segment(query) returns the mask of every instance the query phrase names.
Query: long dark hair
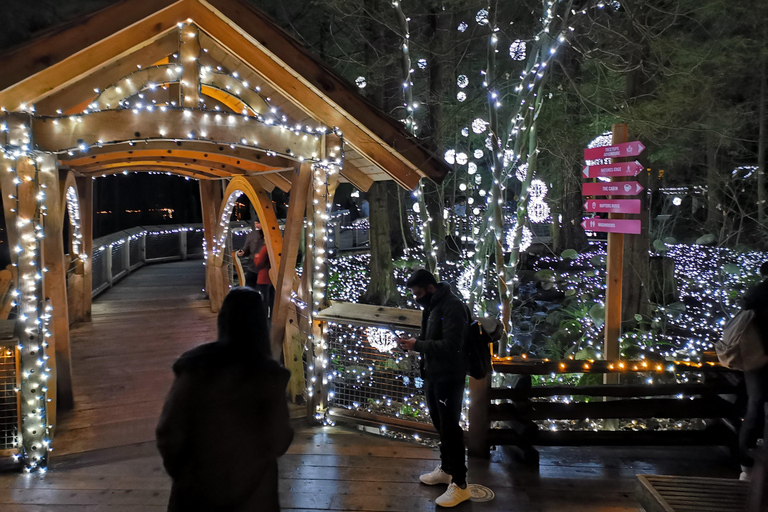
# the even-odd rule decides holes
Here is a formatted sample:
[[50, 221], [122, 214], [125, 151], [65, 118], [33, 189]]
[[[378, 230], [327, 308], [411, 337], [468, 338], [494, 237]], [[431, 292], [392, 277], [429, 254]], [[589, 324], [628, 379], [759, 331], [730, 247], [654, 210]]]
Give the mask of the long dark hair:
[[217, 318], [218, 341], [231, 344], [260, 358], [267, 359], [271, 358], [270, 336], [266, 310], [260, 294], [256, 291], [247, 287], [236, 287], [231, 290], [225, 298]]

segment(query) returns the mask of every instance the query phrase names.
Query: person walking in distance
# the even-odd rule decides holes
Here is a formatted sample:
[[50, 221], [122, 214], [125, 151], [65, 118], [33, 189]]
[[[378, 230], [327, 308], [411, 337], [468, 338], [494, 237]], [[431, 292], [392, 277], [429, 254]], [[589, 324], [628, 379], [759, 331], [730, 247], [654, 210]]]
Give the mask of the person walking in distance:
[[172, 481], [168, 512], [279, 512], [277, 458], [288, 450], [293, 437], [285, 393], [290, 374], [271, 357], [269, 329], [264, 306], [259, 292], [247, 287], [239, 287], [231, 290], [224, 300], [218, 316], [218, 341], [199, 346], [183, 354], [173, 365], [175, 379], [166, 400], [156, 431], [157, 444], [164, 466]]
[[255, 289], [258, 283], [258, 272], [254, 267], [254, 257], [258, 254], [265, 244], [264, 236], [261, 225], [258, 219], [254, 221], [254, 228], [247, 236], [241, 249], [237, 252], [237, 256], [244, 259], [241, 261], [245, 275], [245, 285]]
[[[740, 429], [739, 436], [740, 457], [742, 472], [740, 476], [740, 480], [750, 480], [754, 461], [750, 452], [755, 447], [758, 438], [763, 437], [764, 442], [768, 443], [768, 366], [756, 370], [744, 372], [748, 398], [747, 411]], [[739, 302], [743, 309], [754, 311], [757, 330], [764, 348], [768, 353], [768, 261], [761, 265], [759, 272], [763, 280], [745, 293]], [[760, 426], [764, 425], [762, 432]]]
[[462, 349], [468, 326], [468, 311], [462, 300], [453, 294], [448, 283], [439, 283], [428, 270], [420, 269], [414, 272], [407, 282], [407, 287], [411, 289], [417, 301], [423, 308], [421, 331], [418, 339], [402, 337], [399, 341], [402, 350], [413, 350], [421, 353], [421, 370], [425, 385], [426, 400], [431, 419], [440, 437], [440, 452], [441, 464], [431, 472], [420, 476], [420, 481], [426, 485], [448, 484], [446, 492], [436, 499], [436, 504], [445, 507], [453, 507], [469, 499], [471, 495], [466, 478], [465, 448], [460, 420], [464, 393], [466, 370]]

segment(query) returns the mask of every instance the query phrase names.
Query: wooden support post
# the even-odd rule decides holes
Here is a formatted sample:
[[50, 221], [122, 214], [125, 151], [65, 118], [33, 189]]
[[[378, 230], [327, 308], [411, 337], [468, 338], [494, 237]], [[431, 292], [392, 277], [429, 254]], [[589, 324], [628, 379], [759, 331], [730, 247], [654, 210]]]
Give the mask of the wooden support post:
[[187, 233], [186, 229], [181, 229], [179, 232], [179, 247], [180, 257], [183, 262], [187, 259]]
[[[608, 233], [608, 243], [606, 263], [607, 269], [607, 277], [604, 338], [604, 358], [608, 360], [616, 360], [620, 359], [619, 339], [621, 332], [622, 310], [622, 293], [624, 237], [623, 233]], [[615, 124], [612, 128], [612, 145], [628, 142], [628, 128], [626, 124]], [[618, 383], [620, 374], [615, 374], [605, 374], [604, 379], [605, 384]], [[618, 219], [624, 218], [624, 214], [609, 214], [609, 218]], [[613, 182], [624, 178], [611, 178]]]
[[[312, 175], [311, 163], [305, 162], [296, 171], [290, 196], [282, 247], [282, 253], [275, 283], [275, 295], [273, 311], [271, 339], [273, 355], [279, 361], [281, 350], [287, 354], [290, 350], [294, 355], [298, 352], [287, 346], [290, 340], [285, 336], [286, 324], [291, 295], [294, 281], [296, 264], [307, 203], [307, 192], [311, 183]], [[299, 370], [304, 373], [299, 352], [298, 366], [294, 368], [294, 361], [284, 360], [285, 366], [295, 374]]]
[[[38, 320], [43, 320], [46, 306], [45, 291], [46, 272], [38, 271], [45, 263], [45, 243], [37, 244], [36, 224], [42, 222], [38, 194], [46, 191], [40, 187], [39, 175], [46, 172], [53, 173], [56, 166], [51, 167], [51, 157], [46, 155], [40, 165], [48, 170], [38, 172], [35, 161], [25, 156], [19, 158], [9, 168], [12, 172], [0, 172], [0, 187], [2, 191], [8, 246], [19, 249], [10, 251], [11, 260], [17, 272], [17, 308], [19, 312], [15, 328], [19, 341], [20, 362], [18, 369], [22, 375], [20, 386], [20, 413], [22, 428], [25, 434], [22, 439], [27, 466], [45, 464], [48, 449], [41, 444], [47, 436], [47, 425], [56, 425], [56, 379], [55, 356], [45, 361], [46, 352], [55, 353], [55, 335], [45, 340], [40, 335]], [[48, 379], [42, 378], [44, 367], [51, 368]], [[43, 367], [38, 363], [43, 359]], [[58, 181], [58, 174], [53, 175]]]
[[200, 82], [199, 61], [200, 53], [199, 32], [196, 26], [190, 23], [184, 23], [180, 32], [180, 45], [179, 52], [182, 68], [182, 73], [180, 83], [180, 105], [186, 108], [198, 108], [200, 100]]
[[82, 283], [82, 292], [80, 297], [78, 297], [79, 304], [78, 309], [82, 314], [82, 321], [90, 321], [91, 317], [92, 303], [92, 270], [93, 248], [93, 178], [86, 176], [76, 178], [77, 187], [80, 204], [80, 216], [82, 239], [82, 253], [86, 255], [82, 267], [83, 276]]
[[488, 414], [490, 402], [489, 396], [491, 385], [491, 374], [482, 379], [469, 378], [470, 399], [468, 443], [467, 441], [468, 453], [470, 456], [486, 458], [489, 457], [489, 436], [490, 422], [488, 418]]
[[212, 180], [199, 180], [204, 232], [205, 250], [206, 282], [205, 289], [210, 301], [211, 309], [214, 313], [218, 311], [223, 301], [223, 296], [221, 288], [218, 282], [214, 260], [213, 248], [214, 244], [214, 235], [218, 219], [218, 209], [222, 200], [221, 182]]
[[55, 365], [56, 383], [56, 402], [52, 403], [49, 412], [51, 418], [55, 418], [56, 412], [74, 409], [71, 360], [69, 337], [69, 317], [67, 295], [67, 282], [63, 235], [64, 222], [63, 213], [65, 208], [66, 192], [62, 190], [66, 180], [66, 172], [59, 173], [55, 156], [45, 155], [37, 162], [40, 167], [39, 182], [46, 192], [47, 200], [47, 209], [44, 218], [44, 245], [43, 258], [44, 266], [47, 270], [44, 283], [44, 294], [46, 299], [50, 301], [52, 308], [52, 318], [49, 327], [54, 343], [50, 343], [54, 348], [50, 350], [49, 356]]
[[318, 166], [314, 169], [311, 190], [312, 219], [308, 229], [309, 235], [308, 244], [312, 249], [305, 261], [304, 272], [308, 272], [309, 297], [308, 308], [311, 312], [311, 330], [310, 346], [315, 354], [308, 354], [310, 382], [308, 386], [311, 390], [308, 405], [309, 420], [313, 421], [327, 409], [327, 392], [328, 384], [326, 376], [327, 359], [326, 348], [326, 339], [327, 323], [315, 320], [315, 314], [328, 305], [326, 293], [327, 271], [325, 261], [327, 254], [326, 242], [327, 236], [327, 221], [338, 181], [338, 173], [328, 174], [324, 168]]

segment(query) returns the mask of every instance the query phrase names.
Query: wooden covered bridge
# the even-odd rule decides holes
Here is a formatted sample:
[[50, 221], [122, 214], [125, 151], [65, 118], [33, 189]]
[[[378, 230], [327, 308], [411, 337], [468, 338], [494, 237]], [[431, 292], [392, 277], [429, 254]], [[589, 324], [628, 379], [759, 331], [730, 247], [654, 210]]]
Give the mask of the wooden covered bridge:
[[[91, 316], [93, 182], [94, 178], [127, 171], [163, 171], [199, 180], [203, 214], [206, 287], [212, 311], [217, 311], [230, 284], [223, 259], [230, 214], [238, 196], [247, 195], [263, 225], [276, 291], [273, 337], [274, 353], [282, 350], [286, 323], [296, 325], [297, 314], [290, 295], [295, 292], [308, 305], [309, 333], [313, 330], [311, 315], [323, 305], [326, 224], [334, 190], [341, 180], [367, 191], [375, 180], [392, 180], [412, 190], [423, 176], [441, 181], [449, 169], [392, 119], [384, 115], [256, 9], [239, 0], [124, 1], [49, 33], [5, 55], [0, 85], [4, 159], [8, 171], [0, 174], [8, 235], [17, 284], [13, 293], [19, 312], [16, 330], [19, 341], [24, 455], [30, 469], [44, 460], [58, 411], [73, 407], [70, 324], [86, 320]], [[284, 234], [279, 228], [269, 193], [276, 187], [291, 193]], [[308, 259], [300, 284], [296, 278], [296, 259], [306, 222]], [[294, 375], [302, 375], [301, 358], [289, 342], [284, 348], [287, 362], [300, 364]], [[322, 343], [317, 343], [315, 356], [322, 360]], [[69, 266], [75, 265], [74, 277], [66, 279]], [[291, 385], [303, 387], [303, 376]]]

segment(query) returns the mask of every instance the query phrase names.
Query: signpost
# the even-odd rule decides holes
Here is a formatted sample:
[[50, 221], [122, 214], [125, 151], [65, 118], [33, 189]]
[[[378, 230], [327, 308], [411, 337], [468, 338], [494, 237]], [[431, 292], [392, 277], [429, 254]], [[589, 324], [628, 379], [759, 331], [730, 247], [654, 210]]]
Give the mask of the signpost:
[[635, 234], [641, 234], [641, 220], [615, 219], [605, 219], [595, 218], [593, 219], [585, 219], [582, 223], [582, 227], [589, 231], [612, 233]]
[[584, 206], [586, 212], [605, 213], [614, 213], [637, 214], [641, 213], [641, 201], [638, 199], [591, 199], [586, 202]]
[[585, 178], [615, 177], [622, 176], [635, 177], [642, 171], [643, 167], [639, 162], [635, 161], [633, 162], [625, 162], [609, 164], [584, 166], [583, 169], [583, 174]]
[[625, 158], [638, 156], [646, 148], [640, 141], [626, 142], [618, 142], [613, 136], [612, 145], [593, 148], [588, 148], [584, 150], [584, 160], [596, 160], [610, 158]]
[[[585, 219], [581, 225], [588, 231], [608, 233], [606, 298], [605, 303], [605, 334], [604, 357], [609, 360], [620, 359], [619, 338], [621, 331], [624, 234], [640, 234], [642, 229], [642, 221], [638, 219], [625, 219], [623, 214], [641, 214], [641, 199], [616, 199], [617, 196], [636, 196], [645, 189], [636, 181], [625, 181], [625, 177], [636, 177], [644, 169], [638, 161], [615, 161], [638, 156], [646, 147], [638, 141], [628, 142], [628, 128], [626, 124], [617, 124], [612, 126], [612, 145], [603, 147], [584, 149], [584, 158], [589, 161], [611, 159], [610, 163], [584, 166], [583, 171], [584, 178], [610, 178], [609, 182], [588, 182], [583, 184], [583, 196], [608, 196], [608, 198], [588, 198], [584, 206], [587, 212], [608, 213], [608, 219], [596, 217]], [[618, 375], [604, 375], [604, 383], [618, 383]]]
[[610, 182], [584, 183], [582, 186], [582, 194], [588, 196], [598, 195], [621, 196], [634, 196], [640, 193], [644, 189], [637, 181], [626, 181], [622, 182]]

